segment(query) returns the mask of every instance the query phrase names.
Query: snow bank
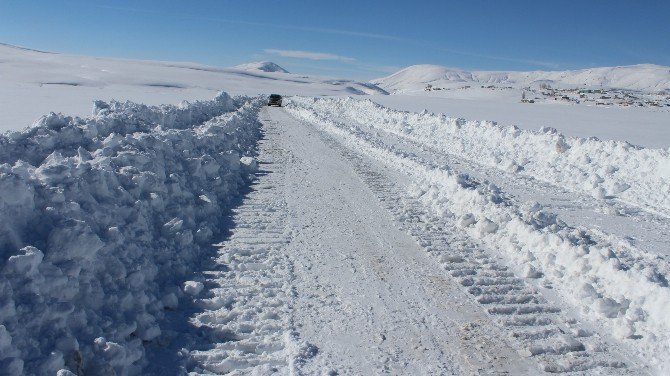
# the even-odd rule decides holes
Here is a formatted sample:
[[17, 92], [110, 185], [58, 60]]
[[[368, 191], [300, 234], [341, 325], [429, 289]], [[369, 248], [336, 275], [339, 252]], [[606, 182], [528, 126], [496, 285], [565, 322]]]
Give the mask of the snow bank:
[[416, 195], [433, 213], [456, 223], [474, 238], [479, 240], [490, 249], [501, 251], [518, 274], [526, 278], [539, 279], [540, 284], [554, 288], [572, 305], [580, 308], [582, 314], [606, 326], [615, 338], [622, 340], [636, 350], [638, 355], [667, 373], [670, 368], [666, 354], [670, 351], [670, 318], [667, 313], [670, 308], [670, 289], [667, 285], [667, 279], [670, 275], [670, 266], [659, 257], [642, 253], [622, 241], [595, 243], [588, 231], [569, 227], [537, 203], [526, 203], [519, 206], [504, 198], [498, 188], [491, 184], [478, 184], [465, 175], [455, 175], [447, 171], [437, 169], [428, 171], [417, 183]]
[[[551, 287], [592, 321], [610, 330], [614, 337], [630, 345], [636, 354], [666, 373], [670, 370], [670, 359], [666, 356], [670, 350], [670, 289], [667, 282], [670, 277], [670, 265], [658, 256], [643, 253], [622, 240], [596, 242], [588, 230], [571, 228], [536, 203], [518, 203], [505, 197], [499, 188], [492, 184], [478, 181], [466, 175], [428, 166], [422, 161], [400, 152], [371, 136], [367, 128], [356, 126], [357, 122], [398, 131], [397, 117], [405, 117], [409, 135], [422, 134], [417, 130], [428, 121], [433, 121], [432, 133], [445, 128], [453, 138], [457, 138], [458, 130], [478, 126], [458, 120], [447, 120], [437, 116], [403, 113], [388, 110], [368, 102], [357, 103], [351, 100], [293, 99], [287, 105], [287, 110], [297, 117], [314, 124], [342, 139], [356, 150], [361, 151], [412, 176], [416, 184], [410, 191], [413, 196], [453, 228], [459, 228], [504, 257], [516, 270], [517, 275], [537, 280], [540, 284]], [[560, 137], [553, 133], [541, 134], [528, 132], [527, 138]], [[492, 125], [484, 125], [485, 130], [497, 129]], [[466, 152], [454, 144], [455, 151]], [[344, 123], [333, 119], [346, 118]], [[351, 114], [358, 114], [355, 122]], [[416, 136], [426, 142], [433, 142]]]
[[[230, 199], [245, 182], [249, 169], [239, 160], [253, 154], [259, 134], [258, 111], [263, 102], [259, 99], [233, 98], [222, 92], [213, 100], [175, 106], [150, 107], [129, 102], [95, 103], [93, 116], [87, 119], [73, 118], [53, 113], [43, 117], [31, 128], [0, 137], [0, 371], [10, 374], [53, 374], [62, 369], [89, 374], [138, 374], [144, 365], [144, 345], [158, 340], [161, 335], [160, 323], [164, 310], [176, 308], [189, 273], [211, 243], [222, 231], [220, 223]], [[195, 294], [196, 286], [185, 291]]]
[[527, 131], [512, 127], [503, 127], [491, 122], [475, 122], [462, 119], [449, 118], [442, 114], [414, 113], [392, 110], [368, 100], [360, 101], [352, 98], [324, 99], [304, 99], [296, 98], [295, 104], [309, 108], [326, 116], [357, 124], [362, 124], [383, 130], [430, 146], [467, 160], [494, 167], [509, 173], [519, 173], [578, 192], [582, 192], [601, 199], [615, 198], [650, 211], [670, 217], [670, 151], [663, 149], [654, 149], [638, 147], [625, 142], [603, 141], [593, 138], [567, 137], [552, 128], [544, 128], [539, 131]]

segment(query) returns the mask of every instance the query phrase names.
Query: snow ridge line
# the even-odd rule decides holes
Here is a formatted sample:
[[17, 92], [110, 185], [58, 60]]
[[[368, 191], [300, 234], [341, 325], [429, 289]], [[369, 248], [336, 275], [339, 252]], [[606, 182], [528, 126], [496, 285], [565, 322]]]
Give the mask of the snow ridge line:
[[664, 314], [670, 300], [668, 289], [656, 276], [656, 270], [631, 270], [623, 265], [612, 250], [588, 243], [588, 235], [578, 233], [558, 223], [538, 227], [536, 222], [547, 215], [538, 208], [520, 208], [505, 198], [497, 187], [476, 182], [466, 176], [458, 175], [415, 161], [409, 156], [396, 151], [355, 126], [337, 122], [293, 101], [287, 109], [290, 113], [335, 135], [370, 156], [398, 168], [417, 179], [416, 198], [429, 208], [429, 213], [440, 218], [458, 220], [469, 235], [493, 249], [499, 249], [509, 263], [516, 266], [517, 272], [528, 278], [539, 278], [539, 282], [555, 288], [565, 300], [587, 313], [586, 318], [598, 326], [603, 325], [630, 348], [633, 353], [662, 370], [668, 367], [664, 354], [669, 341], [664, 334], [670, 324]]
[[23, 161], [35, 166], [41, 164], [46, 157], [55, 152], [68, 157], [76, 155], [79, 147], [89, 150], [98, 148], [101, 142], [111, 135], [121, 137], [135, 133], [150, 133], [156, 126], [160, 130], [178, 130], [190, 128], [226, 113], [237, 110], [251, 98], [243, 97], [231, 98], [226, 92], [221, 92], [211, 101], [182, 102], [179, 106], [169, 105], [151, 106], [127, 101], [123, 102], [113, 101], [109, 102], [95, 101], [91, 118], [84, 119], [53, 112], [43, 116], [31, 126], [21, 131], [12, 131], [0, 136], [0, 163], [12, 164], [18, 161]]
[[513, 127], [502, 127], [493, 122], [468, 121], [458, 118], [450, 118], [442, 114], [416, 113], [392, 110], [368, 100], [358, 100], [349, 98], [293, 98], [294, 103], [349, 124], [363, 124], [429, 145], [467, 160], [499, 169], [508, 173], [523, 174], [548, 183], [605, 200], [617, 199], [629, 204], [670, 218], [670, 196], [666, 194], [670, 189], [670, 150], [643, 148], [624, 142], [599, 140], [595, 138], [567, 137], [552, 128], [543, 128], [539, 131], [528, 131]]
[[181, 286], [186, 276], [199, 266], [201, 257], [226, 230], [222, 225], [231, 201], [246, 184], [259, 133], [258, 112], [263, 103], [260, 99], [231, 98], [223, 92], [212, 101], [179, 106], [149, 107], [128, 103], [107, 106], [98, 102], [98, 115], [86, 120], [50, 115], [46, 118], [56, 120], [1, 138], [0, 147], [0, 252], [0, 371], [10, 374], [54, 374], [60, 370], [91, 374], [139, 374], [146, 365], [145, 347], [162, 343], [165, 338], [161, 325], [166, 310], [175, 310], [185, 293]]

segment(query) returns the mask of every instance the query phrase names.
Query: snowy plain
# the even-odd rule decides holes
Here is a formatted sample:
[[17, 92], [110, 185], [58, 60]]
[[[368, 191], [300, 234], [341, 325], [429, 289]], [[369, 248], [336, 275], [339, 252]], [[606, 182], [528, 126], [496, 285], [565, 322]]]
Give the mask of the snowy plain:
[[[573, 374], [666, 374], [670, 369], [670, 289], [669, 214], [670, 159], [666, 132], [668, 112], [552, 104], [518, 104], [519, 90], [497, 92], [473, 90], [383, 95], [388, 86], [293, 74], [268, 61], [221, 69], [188, 63], [145, 62], [55, 54], [0, 45], [0, 200], [0, 369], [11, 374], [374, 374], [568, 373]], [[285, 94], [285, 108], [267, 108], [265, 94]], [[643, 81], [647, 87], [663, 87], [663, 79]]]
[[0, 43], [0, 127], [0, 131], [21, 129], [31, 124], [41, 116], [53, 111], [83, 117], [91, 115], [93, 100], [128, 100], [150, 105], [177, 104], [185, 100], [210, 100], [223, 88], [232, 95], [257, 95], [275, 91], [285, 95], [307, 95], [366, 94], [384, 92], [370, 84], [347, 80], [287, 73], [265, 63], [248, 64], [231, 68], [222, 68], [193, 63], [142, 61], [70, 55], [32, 50]]
[[555, 128], [565, 135], [584, 138], [595, 137], [604, 140], [626, 141], [632, 144], [653, 148], [670, 148], [670, 109], [601, 107], [558, 103], [547, 103], [527, 104], [518, 102], [524, 90], [514, 89], [503, 91], [494, 91], [478, 88], [472, 88], [447, 92], [423, 92], [392, 95], [374, 95], [371, 99], [384, 106], [404, 111], [419, 112], [426, 110], [433, 113], [443, 113], [450, 117], [484, 121], [493, 121], [502, 126], [516, 126], [522, 129], [536, 131], [543, 127]]

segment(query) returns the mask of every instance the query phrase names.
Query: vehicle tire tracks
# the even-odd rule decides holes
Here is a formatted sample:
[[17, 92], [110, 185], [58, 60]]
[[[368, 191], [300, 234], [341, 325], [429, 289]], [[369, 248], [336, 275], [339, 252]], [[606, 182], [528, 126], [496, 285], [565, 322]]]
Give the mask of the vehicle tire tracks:
[[[422, 203], [409, 195], [406, 188], [397, 184], [364, 154], [353, 150], [322, 126], [318, 124], [314, 127], [320, 132], [322, 139], [351, 163], [356, 172], [377, 197], [383, 206], [396, 218], [398, 226], [412, 236], [462, 287], [490, 318], [492, 322], [508, 334], [507, 340], [522, 354], [535, 360], [541, 370], [550, 373], [585, 373], [628, 374], [644, 372], [609, 345], [607, 340], [596, 333], [583, 328], [577, 319], [570, 317], [558, 306], [549, 302], [543, 293], [523, 278], [516, 276], [504, 262], [465, 234], [452, 219], [435, 217], [428, 212]], [[464, 335], [476, 328], [476, 323], [470, 328], [463, 328]]]

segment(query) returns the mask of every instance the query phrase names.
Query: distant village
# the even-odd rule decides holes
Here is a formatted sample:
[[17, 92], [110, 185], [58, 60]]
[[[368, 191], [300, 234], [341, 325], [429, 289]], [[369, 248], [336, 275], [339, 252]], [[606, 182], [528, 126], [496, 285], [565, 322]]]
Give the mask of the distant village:
[[[569, 103], [602, 106], [637, 107], [644, 107], [655, 108], [670, 107], [670, 92], [666, 91], [661, 91], [654, 93], [647, 93], [636, 91], [620, 89], [585, 89], [571, 88], [567, 89], [553, 88], [548, 83], [541, 83], [538, 88], [528, 87], [523, 88], [520, 100], [521, 103], [545, 103], [551, 101], [559, 101]], [[462, 89], [471, 89], [470, 85], [453, 88], [441, 88], [429, 84], [425, 87], [425, 91], [455, 90]], [[510, 86], [482, 85], [481, 89], [500, 90], [511, 90], [515, 88]]]

